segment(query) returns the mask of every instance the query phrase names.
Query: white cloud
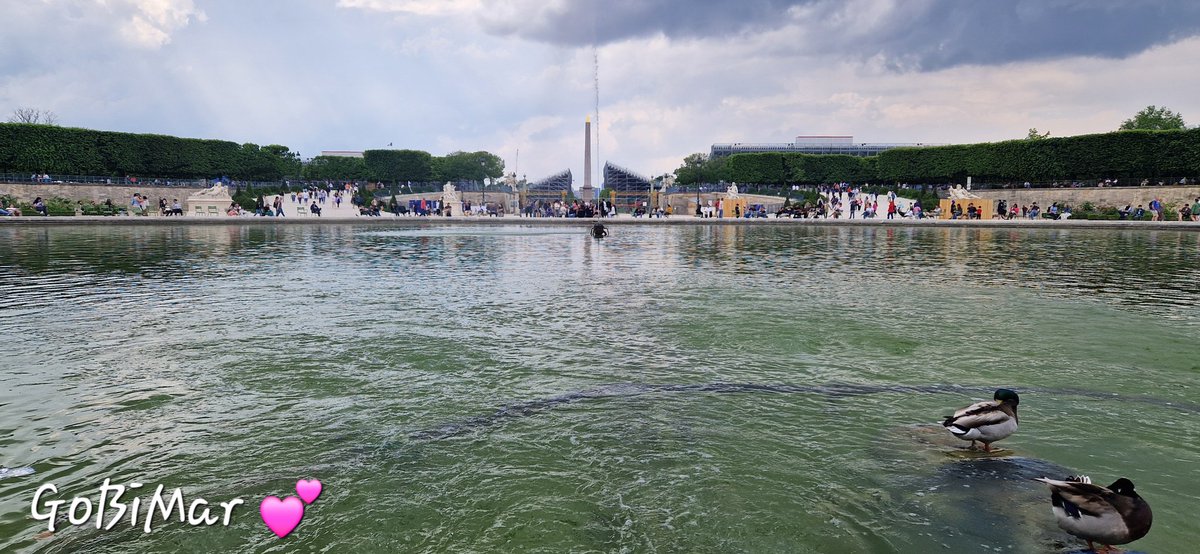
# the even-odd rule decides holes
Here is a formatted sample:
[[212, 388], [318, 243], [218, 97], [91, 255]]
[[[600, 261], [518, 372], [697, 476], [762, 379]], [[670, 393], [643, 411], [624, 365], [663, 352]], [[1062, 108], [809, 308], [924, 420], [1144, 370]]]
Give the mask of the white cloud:
[[[583, 118], [593, 111], [592, 48], [563, 46], [487, 33], [493, 23], [554, 17], [569, 3], [511, 1], [496, 3], [351, 0], [294, 3], [145, 0], [10, 2], [0, 9], [7, 31], [0, 35], [0, 118], [17, 105], [53, 110], [66, 125], [289, 145], [309, 157], [320, 150], [372, 148], [388, 144], [443, 154], [452, 150], [490, 150], [512, 164], [519, 147], [521, 173], [536, 179], [569, 167], [582, 180]], [[1200, 78], [1192, 61], [1200, 58], [1200, 38], [1184, 39], [1121, 59], [1068, 55], [1017, 62], [958, 64], [931, 71], [908, 70], [889, 50], [870, 56], [794, 47], [820, 44], [824, 33], [842, 32], [818, 23], [822, 14], [833, 13], [847, 30], [839, 41], [906, 23], [899, 0], [850, 0], [855, 9], [835, 10], [826, 1], [789, 11], [778, 25], [737, 35], [672, 37], [659, 33], [610, 42], [600, 48], [600, 165], [609, 160], [650, 176], [672, 171], [688, 153], [706, 151], [713, 142], [785, 142], [800, 134], [854, 134], [859, 141], [954, 143], [1019, 138], [1032, 126], [1057, 136], [1108, 131], [1147, 104], [1164, 105], [1182, 113], [1191, 125], [1200, 121]], [[54, 29], [56, 40], [44, 40], [46, 29]], [[203, 35], [191, 30], [205, 20]], [[120, 38], [111, 30], [129, 26]]]
[[120, 0], [108, 2], [99, 0], [100, 5], [107, 5], [114, 13], [131, 12], [122, 14], [127, 18], [121, 28], [122, 37], [133, 44], [148, 48], [158, 48], [170, 42], [172, 33], [187, 26], [193, 21], [202, 22], [206, 21], [206, 14], [195, 7], [192, 0]]
[[484, 8], [482, 0], [337, 0], [337, 6], [341, 8], [361, 9], [379, 12], [396, 12], [424, 16], [462, 15], [474, 12]]

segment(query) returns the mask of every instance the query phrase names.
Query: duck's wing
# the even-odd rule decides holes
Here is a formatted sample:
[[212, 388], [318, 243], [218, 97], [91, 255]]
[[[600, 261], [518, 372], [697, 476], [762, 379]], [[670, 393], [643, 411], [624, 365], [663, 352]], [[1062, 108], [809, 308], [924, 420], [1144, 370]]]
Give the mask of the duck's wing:
[[1097, 517], [1116, 511], [1112, 501], [1115, 493], [1104, 487], [1085, 482], [1066, 480], [1056, 480], [1043, 477], [1034, 480], [1050, 485], [1052, 492], [1052, 500], [1068, 502], [1068, 514], [1077, 518], [1080, 512], [1092, 516]]
[[976, 403], [958, 410], [952, 416], [948, 416], [943, 423], [944, 427], [956, 426], [966, 429], [1001, 423], [1012, 416], [1001, 409], [1002, 403], [994, 401], [985, 401]]

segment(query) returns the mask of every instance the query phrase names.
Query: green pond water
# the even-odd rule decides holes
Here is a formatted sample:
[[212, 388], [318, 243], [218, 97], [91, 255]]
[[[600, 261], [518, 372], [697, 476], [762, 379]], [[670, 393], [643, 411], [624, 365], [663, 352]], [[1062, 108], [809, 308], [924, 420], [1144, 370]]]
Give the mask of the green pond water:
[[[5, 552], [1066, 552], [1082, 546], [1053, 523], [1047, 490], [1030, 478], [1085, 473], [1103, 485], [1128, 476], [1154, 509], [1154, 529], [1131, 547], [1153, 553], [1192, 551], [1200, 527], [1200, 232], [834, 227], [617, 226], [603, 243], [588, 238], [585, 227], [329, 226], [0, 228], [0, 468], [0, 545]], [[106, 477], [114, 483], [181, 488], [187, 501], [245, 499], [225, 527], [156, 522], [150, 534], [124, 523], [106, 531], [59, 520], [55, 534], [29, 513], [35, 492], [44, 482], [57, 485], [55, 499], [92, 498]], [[1019, 432], [1001, 443], [1003, 456], [972, 455], [938, 425], [942, 416], [1003, 386], [1021, 393]], [[280, 540], [260, 521], [258, 505], [265, 496], [289, 496], [298, 478], [319, 478], [325, 487], [292, 534]]]

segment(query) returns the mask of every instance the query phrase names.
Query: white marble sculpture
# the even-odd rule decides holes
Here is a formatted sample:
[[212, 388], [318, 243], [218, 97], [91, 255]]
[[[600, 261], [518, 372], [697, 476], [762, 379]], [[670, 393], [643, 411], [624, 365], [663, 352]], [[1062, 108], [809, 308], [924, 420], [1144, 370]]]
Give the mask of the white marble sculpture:
[[727, 190], [726, 198], [732, 199], [741, 198], [736, 183], [731, 183]]
[[453, 216], [462, 216], [462, 205], [457, 191], [451, 182], [446, 182], [443, 189], [442, 200], [443, 210], [449, 210], [448, 215]]
[[212, 187], [199, 191], [191, 196], [195, 197], [230, 198], [227, 186], [219, 182]]

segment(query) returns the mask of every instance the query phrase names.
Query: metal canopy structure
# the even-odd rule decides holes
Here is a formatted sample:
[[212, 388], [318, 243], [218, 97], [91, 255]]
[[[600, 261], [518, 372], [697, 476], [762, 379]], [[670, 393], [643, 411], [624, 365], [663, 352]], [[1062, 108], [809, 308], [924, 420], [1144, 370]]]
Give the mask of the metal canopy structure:
[[651, 191], [652, 185], [650, 179], [620, 166], [607, 162], [604, 167], [604, 188], [612, 190], [612, 200], [618, 209], [628, 211], [651, 200]]
[[572, 194], [573, 176], [571, 170], [567, 169], [528, 185], [525, 194], [525, 204], [539, 200], [545, 201], [564, 200]]

